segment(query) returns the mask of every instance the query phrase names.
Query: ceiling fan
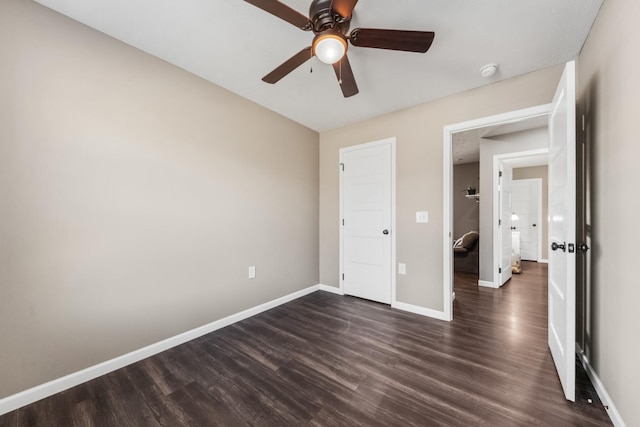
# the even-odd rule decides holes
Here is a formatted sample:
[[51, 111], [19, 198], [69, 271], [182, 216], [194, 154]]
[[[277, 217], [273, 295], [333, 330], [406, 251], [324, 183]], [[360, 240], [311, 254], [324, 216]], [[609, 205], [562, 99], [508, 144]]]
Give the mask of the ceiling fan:
[[354, 46], [424, 53], [429, 49], [435, 36], [435, 32], [357, 28], [348, 33], [353, 10], [358, 0], [312, 0], [309, 12], [309, 18], [277, 0], [244, 0], [247, 2], [305, 31], [312, 31], [315, 35], [311, 46], [306, 47], [265, 76], [262, 80], [273, 85], [315, 55], [324, 63], [332, 64], [342, 90], [344, 97], [351, 97], [359, 92], [347, 55], [348, 41]]

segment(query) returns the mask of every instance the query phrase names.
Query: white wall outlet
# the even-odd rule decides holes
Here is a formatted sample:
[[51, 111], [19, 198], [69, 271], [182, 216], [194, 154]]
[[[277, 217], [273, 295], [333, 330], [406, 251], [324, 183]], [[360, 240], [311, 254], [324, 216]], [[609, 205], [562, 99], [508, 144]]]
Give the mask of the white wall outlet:
[[248, 278], [250, 279], [254, 279], [256, 276], [256, 267], [254, 266], [250, 266], [248, 270]]
[[416, 223], [428, 223], [428, 212], [426, 211], [420, 211], [416, 212]]
[[398, 273], [401, 275], [405, 275], [406, 273], [406, 264], [402, 263], [399, 263], [398, 266]]

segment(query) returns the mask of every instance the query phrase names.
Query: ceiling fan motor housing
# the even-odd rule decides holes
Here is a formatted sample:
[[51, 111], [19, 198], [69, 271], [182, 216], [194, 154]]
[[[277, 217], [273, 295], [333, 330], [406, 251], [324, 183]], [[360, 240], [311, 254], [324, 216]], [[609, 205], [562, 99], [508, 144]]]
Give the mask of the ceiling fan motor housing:
[[333, 11], [331, 7], [332, 3], [332, 0], [313, 0], [310, 6], [309, 13], [309, 17], [313, 25], [313, 32], [317, 34], [329, 29], [333, 29], [345, 35], [347, 34], [350, 24], [350, 17], [342, 17]]

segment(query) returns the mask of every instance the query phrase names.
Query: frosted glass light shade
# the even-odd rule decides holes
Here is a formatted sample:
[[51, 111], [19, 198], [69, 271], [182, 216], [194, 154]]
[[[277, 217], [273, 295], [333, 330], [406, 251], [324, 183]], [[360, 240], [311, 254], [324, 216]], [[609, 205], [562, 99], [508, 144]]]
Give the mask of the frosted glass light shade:
[[333, 64], [339, 61], [344, 55], [347, 49], [347, 44], [345, 39], [336, 33], [329, 32], [325, 34], [319, 34], [314, 41], [313, 46], [314, 53], [318, 58], [321, 61], [327, 64]]

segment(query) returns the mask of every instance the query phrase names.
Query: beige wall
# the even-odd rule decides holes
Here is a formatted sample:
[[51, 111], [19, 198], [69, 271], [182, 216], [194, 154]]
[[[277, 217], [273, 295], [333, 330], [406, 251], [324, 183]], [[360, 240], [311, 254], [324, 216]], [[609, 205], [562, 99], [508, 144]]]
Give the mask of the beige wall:
[[[0, 398], [156, 342], [223, 317], [318, 283], [318, 134], [220, 88], [29, 1], [2, 0], [0, 10]], [[248, 266], [257, 266], [257, 279], [247, 280]]]
[[[480, 88], [320, 134], [320, 282], [327, 285], [339, 287], [339, 231], [338, 227], [339, 205], [339, 179], [338, 168], [340, 148], [390, 137], [397, 137], [397, 220], [396, 233], [398, 262], [406, 263], [409, 274], [397, 276], [397, 301], [437, 310], [443, 310], [443, 126], [551, 102], [562, 70], [560, 65], [512, 79]], [[415, 211], [429, 211], [429, 224], [415, 224]]]
[[541, 209], [542, 223], [538, 225], [541, 226], [542, 239], [541, 244], [541, 255], [543, 260], [548, 260], [548, 179], [548, 166], [542, 166], [526, 167], [513, 169], [513, 180], [536, 179], [542, 179], [542, 204]]
[[637, 126], [640, 109], [640, 58], [637, 53], [640, 45], [640, 29], [637, 20], [640, 15], [640, 2], [633, 0], [605, 1], [580, 56], [578, 85], [579, 113], [586, 116], [586, 145], [590, 160], [591, 194], [589, 214], [592, 233], [591, 268], [591, 286], [589, 290], [590, 323], [586, 351], [599, 377], [628, 426], [640, 426], [640, 399], [638, 357], [640, 353], [640, 338], [637, 330], [640, 323], [640, 282], [637, 265], [639, 259], [636, 242], [640, 241], [640, 229], [637, 225], [640, 208], [640, 198], [636, 197], [639, 172], [640, 147]]
[[453, 238], [456, 239], [460, 237], [465, 233], [469, 231], [479, 231], [479, 204], [476, 200], [465, 198], [467, 185], [474, 185], [478, 190], [480, 167], [479, 162], [471, 163], [456, 165], [453, 168], [453, 184], [452, 188], [453, 208]]

